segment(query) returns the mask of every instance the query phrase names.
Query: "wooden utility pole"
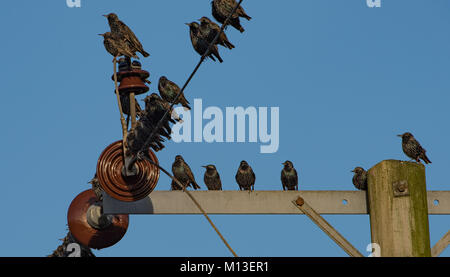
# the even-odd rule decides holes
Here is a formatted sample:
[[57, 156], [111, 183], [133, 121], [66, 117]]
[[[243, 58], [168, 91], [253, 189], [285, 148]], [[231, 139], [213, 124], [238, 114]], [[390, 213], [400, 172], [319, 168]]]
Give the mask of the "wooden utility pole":
[[372, 243], [377, 243], [380, 247], [380, 253], [382, 257], [431, 257], [431, 253], [429, 229], [425, 169], [424, 165], [413, 162], [408, 162], [393, 160], [386, 160], [376, 165], [368, 171], [368, 206], [370, 218]]

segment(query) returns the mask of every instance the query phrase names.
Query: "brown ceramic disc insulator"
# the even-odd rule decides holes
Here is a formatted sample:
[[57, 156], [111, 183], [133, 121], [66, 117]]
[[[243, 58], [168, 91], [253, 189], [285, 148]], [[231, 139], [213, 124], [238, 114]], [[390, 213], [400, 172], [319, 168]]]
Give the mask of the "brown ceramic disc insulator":
[[[160, 175], [159, 168], [153, 165], [146, 160], [140, 160], [136, 161], [135, 166], [137, 169], [137, 175], [129, 177], [123, 176], [123, 165], [124, 167], [122, 141], [117, 141], [106, 148], [101, 155], [97, 164], [97, 175], [101, 186], [106, 193], [117, 200], [128, 202], [132, 202], [140, 200], [148, 196], [153, 191], [157, 184]], [[149, 156], [155, 164], [159, 164], [156, 156], [149, 148]]]
[[92, 189], [89, 189], [78, 195], [72, 202], [69, 208], [67, 216], [68, 224], [70, 231], [77, 241], [87, 247], [94, 249], [103, 249], [114, 245], [122, 239], [128, 229], [129, 221], [129, 215], [116, 215], [112, 216], [112, 222], [108, 227], [100, 230], [92, 227], [87, 220], [87, 214], [89, 207], [99, 203]]
[[[122, 94], [131, 93], [135, 93], [135, 95], [143, 94], [149, 91], [149, 89], [144, 82], [150, 75], [148, 71], [140, 70], [131, 70], [129, 71], [121, 71], [117, 73], [117, 78], [120, 83], [118, 90]], [[114, 75], [112, 78], [114, 79]]]

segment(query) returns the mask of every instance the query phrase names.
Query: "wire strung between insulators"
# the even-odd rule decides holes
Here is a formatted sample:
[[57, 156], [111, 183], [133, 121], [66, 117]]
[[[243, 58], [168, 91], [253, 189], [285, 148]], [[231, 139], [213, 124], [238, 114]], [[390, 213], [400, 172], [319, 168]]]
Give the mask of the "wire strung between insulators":
[[158, 122], [156, 126], [151, 133], [141, 148], [137, 153], [129, 165], [130, 170], [139, 156], [142, 156], [142, 153], [147, 149], [149, 144], [158, 131], [162, 126], [163, 123], [171, 112], [174, 106], [177, 102], [179, 98], [184, 92], [185, 89], [188, 85], [200, 67], [203, 62], [210, 53], [212, 48], [216, 43], [220, 36], [224, 31], [225, 28], [233, 15], [237, 10], [240, 6], [243, 1], [244, 0], [240, 0], [237, 4], [233, 9], [230, 14], [224, 22], [221, 27], [220, 31], [216, 35], [212, 42], [210, 43], [206, 52], [201, 57], [199, 62], [185, 83], [173, 102], [171, 104], [169, 109], [167, 109], [162, 118]]

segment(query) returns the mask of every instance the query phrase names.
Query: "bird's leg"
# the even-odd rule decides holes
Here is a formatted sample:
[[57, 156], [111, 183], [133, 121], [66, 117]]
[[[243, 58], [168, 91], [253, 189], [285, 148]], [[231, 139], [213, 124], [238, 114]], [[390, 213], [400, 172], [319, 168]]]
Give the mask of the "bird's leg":
[[117, 59], [119, 56], [114, 56], [114, 57], [112, 61], [113, 63], [117, 63], [118, 62]]

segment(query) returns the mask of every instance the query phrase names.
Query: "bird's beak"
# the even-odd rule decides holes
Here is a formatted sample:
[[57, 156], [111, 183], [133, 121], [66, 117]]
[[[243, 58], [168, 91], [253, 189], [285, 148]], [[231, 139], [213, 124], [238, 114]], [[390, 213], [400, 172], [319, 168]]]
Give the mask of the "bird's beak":
[[355, 173], [355, 170], [350, 171], [354, 173]]
[[398, 137], [402, 137], [402, 135], [397, 135]]
[[192, 25], [189, 23], [185, 23], [185, 25], [190, 26]]
[[206, 166], [202, 166], [200, 167], [207, 168], [207, 166]]
[[103, 17], [107, 17], [107, 15], [102, 15]]
[[104, 34], [97, 34], [100, 36], [104, 36]]

